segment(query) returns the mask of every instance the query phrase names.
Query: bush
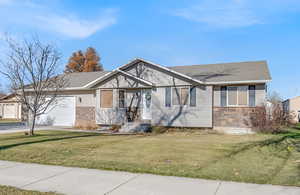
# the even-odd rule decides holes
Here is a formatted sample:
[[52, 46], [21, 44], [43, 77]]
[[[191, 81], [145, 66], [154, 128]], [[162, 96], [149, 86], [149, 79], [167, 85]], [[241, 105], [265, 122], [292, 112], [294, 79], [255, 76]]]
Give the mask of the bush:
[[283, 111], [282, 104], [279, 102], [273, 102], [273, 103], [256, 108], [254, 112], [252, 113], [251, 118], [252, 125], [254, 129], [255, 130], [259, 132], [268, 133], [277, 133], [282, 132], [283, 127], [289, 126], [292, 118], [294, 117], [293, 113], [288, 113]]
[[122, 127], [119, 125], [112, 125], [110, 129], [111, 131], [115, 132], [119, 132], [119, 129]]
[[76, 129], [91, 130], [97, 130], [99, 127], [94, 123], [96, 122], [87, 121], [83, 121], [81, 122], [75, 126]]
[[164, 133], [168, 131], [168, 128], [160, 126], [152, 126], [151, 128], [151, 132], [155, 134], [160, 134]]

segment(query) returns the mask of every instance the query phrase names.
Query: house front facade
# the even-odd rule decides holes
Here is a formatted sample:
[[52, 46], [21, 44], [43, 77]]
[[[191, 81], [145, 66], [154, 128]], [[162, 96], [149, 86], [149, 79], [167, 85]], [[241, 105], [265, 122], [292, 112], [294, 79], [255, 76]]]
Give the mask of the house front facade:
[[121, 125], [128, 122], [137, 121], [145, 122], [155, 126], [191, 127], [206, 128], [251, 128], [251, 113], [266, 102], [266, 96], [267, 84], [271, 79], [266, 61], [215, 64], [207, 65], [177, 66], [167, 67], [141, 59], [134, 60], [110, 72], [73, 73], [66, 75], [68, 86], [60, 94], [62, 105], [53, 108], [39, 118], [39, 123], [50, 123], [57, 126], [74, 126], [90, 124], [105, 125]]

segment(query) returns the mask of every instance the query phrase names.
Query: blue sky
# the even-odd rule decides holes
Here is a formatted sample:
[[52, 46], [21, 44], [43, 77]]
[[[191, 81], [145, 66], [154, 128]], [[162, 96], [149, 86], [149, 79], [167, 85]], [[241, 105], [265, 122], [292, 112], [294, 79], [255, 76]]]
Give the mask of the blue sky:
[[[140, 57], [166, 66], [261, 60], [268, 60], [273, 80], [270, 86], [270, 90], [276, 90], [285, 98], [300, 95], [300, 59], [300, 0], [294, 0], [148, 0], [100, 0], [96, 1], [46, 0], [0, 0], [0, 37], [7, 33], [19, 39], [36, 33], [42, 40], [55, 43], [64, 56], [61, 67], [62, 71], [68, 58], [73, 51], [92, 46], [99, 52], [105, 69], [110, 70], [136, 57]], [[0, 47], [1, 55], [7, 50], [1, 41]]]

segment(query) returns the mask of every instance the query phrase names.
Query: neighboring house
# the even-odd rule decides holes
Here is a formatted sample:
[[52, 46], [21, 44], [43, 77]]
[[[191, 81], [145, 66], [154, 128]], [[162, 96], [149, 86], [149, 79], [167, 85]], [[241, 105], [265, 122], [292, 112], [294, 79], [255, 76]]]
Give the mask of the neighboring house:
[[61, 94], [61, 106], [56, 106], [52, 108], [38, 119], [38, 123], [67, 126], [90, 124], [106, 125], [123, 124], [128, 121], [141, 121], [160, 126], [218, 128], [234, 127], [243, 128], [251, 128], [250, 114], [259, 106], [266, 102], [266, 96], [267, 82], [272, 81], [266, 61], [262, 61], [201, 65], [165, 67], [142, 59], [136, 59], [109, 72], [70, 73], [65, 76], [69, 84]]
[[22, 116], [22, 108], [21, 104], [18, 100], [15, 94], [9, 94], [11, 95], [4, 96], [0, 98], [0, 118], [5, 119], [12, 119], [21, 120]]
[[291, 113], [291, 114], [293, 118], [292, 117], [292, 122], [295, 123], [300, 122], [300, 96], [292, 98], [291, 98], [284, 101], [283, 104], [283, 108], [285, 112]]

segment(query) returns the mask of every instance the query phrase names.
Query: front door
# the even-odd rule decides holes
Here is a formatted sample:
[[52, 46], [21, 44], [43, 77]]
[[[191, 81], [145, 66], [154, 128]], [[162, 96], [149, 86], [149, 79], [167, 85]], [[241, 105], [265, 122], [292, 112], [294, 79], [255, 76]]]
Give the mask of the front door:
[[151, 120], [152, 118], [151, 106], [152, 98], [151, 89], [145, 89], [143, 90], [142, 91], [142, 119], [145, 120]]

